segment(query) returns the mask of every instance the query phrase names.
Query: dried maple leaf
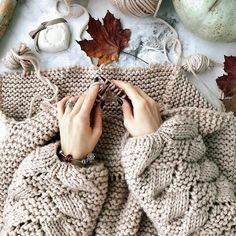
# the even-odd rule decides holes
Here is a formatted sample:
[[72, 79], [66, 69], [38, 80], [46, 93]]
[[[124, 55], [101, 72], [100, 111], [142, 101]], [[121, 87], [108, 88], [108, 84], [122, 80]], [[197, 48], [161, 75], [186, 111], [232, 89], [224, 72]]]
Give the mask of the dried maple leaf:
[[236, 57], [232, 56], [225, 56], [224, 69], [224, 71], [228, 74], [226, 74], [222, 76], [217, 79], [216, 80], [218, 87], [223, 91], [225, 98], [224, 100], [223, 98], [223, 102], [225, 106], [227, 111], [232, 111], [236, 113]]
[[236, 57], [232, 56], [226, 57], [228, 56], [225, 56], [225, 60], [224, 67], [225, 72], [229, 74], [228, 75], [234, 76], [236, 79]]
[[223, 102], [225, 106], [226, 110], [226, 111], [230, 111], [234, 112], [235, 115], [236, 113], [236, 96], [235, 94], [232, 98], [228, 99], [224, 99]]
[[224, 69], [227, 74], [222, 76], [217, 79], [216, 80], [218, 86], [223, 92], [226, 98], [227, 97], [233, 96], [232, 90], [236, 85], [236, 57], [230, 56], [225, 56]]
[[235, 77], [228, 75], [222, 75], [224, 76], [218, 77], [217, 82], [218, 87], [223, 91], [225, 97], [229, 97], [233, 96], [233, 94], [232, 87], [233, 89], [236, 85], [236, 77]]
[[94, 57], [99, 58], [98, 65], [107, 64], [114, 60], [118, 60], [120, 52], [127, 47], [130, 39], [131, 33], [130, 29], [123, 29], [120, 20], [115, 18], [113, 14], [108, 11], [103, 20], [103, 26], [100, 20], [96, 20], [90, 16], [90, 18], [87, 31], [93, 39], [88, 41], [87, 39], [80, 41], [76, 41], [81, 47], [81, 49], [85, 51], [89, 57]]

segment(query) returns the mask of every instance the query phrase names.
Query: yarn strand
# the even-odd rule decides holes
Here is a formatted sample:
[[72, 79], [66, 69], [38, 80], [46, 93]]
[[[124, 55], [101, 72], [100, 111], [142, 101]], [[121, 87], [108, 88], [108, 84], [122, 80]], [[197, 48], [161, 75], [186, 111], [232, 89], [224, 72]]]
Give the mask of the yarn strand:
[[195, 54], [197, 55], [194, 55], [184, 58], [182, 64], [182, 68], [187, 71], [192, 73], [195, 78], [202, 84], [203, 84], [212, 95], [220, 102], [222, 111], [226, 111], [225, 110], [224, 104], [221, 101], [220, 99], [212, 90], [203, 80], [201, 80], [197, 74], [197, 73], [201, 73], [213, 68], [216, 66], [223, 66], [223, 65], [214, 61], [209, 59], [207, 56], [199, 54]]
[[[80, 29], [78, 33], [78, 38], [77, 40], [79, 41], [83, 39], [83, 34], [89, 22], [89, 15], [88, 11], [85, 7], [80, 4], [76, 3], [73, 4], [71, 0], [57, 0], [56, 3], [56, 11], [64, 17], [72, 17], [76, 18], [77, 17], [81, 17], [83, 14], [85, 18], [84, 23]], [[60, 4], [64, 4], [66, 8], [66, 13], [64, 14], [60, 11], [59, 6], [60, 8]], [[72, 10], [73, 6], [79, 7], [77, 8], [81, 10], [81, 11], [78, 10], [79, 13], [75, 14], [73, 14]]]

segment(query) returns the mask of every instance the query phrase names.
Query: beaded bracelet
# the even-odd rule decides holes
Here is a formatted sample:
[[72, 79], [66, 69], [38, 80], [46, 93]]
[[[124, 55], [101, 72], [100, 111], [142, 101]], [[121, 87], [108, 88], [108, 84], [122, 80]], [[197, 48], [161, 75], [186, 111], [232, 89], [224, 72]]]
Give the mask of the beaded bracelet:
[[93, 153], [89, 153], [86, 157], [86, 158], [82, 160], [78, 160], [74, 159], [72, 155], [71, 154], [65, 155], [63, 151], [60, 149], [58, 149], [57, 154], [58, 157], [60, 161], [70, 163], [74, 165], [81, 166], [83, 167], [92, 164], [95, 158], [95, 154]]

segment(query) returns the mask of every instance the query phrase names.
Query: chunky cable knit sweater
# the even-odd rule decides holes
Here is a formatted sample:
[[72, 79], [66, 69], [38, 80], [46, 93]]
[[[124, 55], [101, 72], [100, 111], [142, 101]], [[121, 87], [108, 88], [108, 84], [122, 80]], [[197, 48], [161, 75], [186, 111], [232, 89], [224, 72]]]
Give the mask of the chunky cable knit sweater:
[[207, 102], [187, 80], [181, 68], [177, 67], [156, 65], [145, 69], [124, 70], [115, 68], [91, 69], [74, 68], [53, 70], [44, 73], [60, 90], [59, 98], [69, 94], [74, 95], [85, 90], [98, 73], [107, 78], [115, 78], [128, 81], [139, 86], [157, 101], [161, 103], [163, 123], [155, 133], [138, 137], [131, 137], [125, 131], [122, 120], [122, 114], [116, 103], [105, 104], [104, 132], [94, 151], [96, 155], [96, 162], [89, 167], [79, 167], [60, 162], [56, 155], [56, 150], [59, 143], [53, 139], [58, 129], [55, 109], [42, 109], [36, 107], [33, 118], [25, 119], [30, 99], [34, 94], [39, 92], [50, 95], [50, 91], [34, 75], [12, 74], [0, 75], [1, 87], [1, 118], [8, 126], [8, 137], [0, 144], [0, 212], [1, 222], [0, 226], [1, 236], [10, 235], [94, 235], [181, 236], [231, 236], [236, 235], [236, 200], [235, 196], [236, 172], [236, 163], [235, 150], [236, 138], [235, 119], [232, 114], [218, 112]]

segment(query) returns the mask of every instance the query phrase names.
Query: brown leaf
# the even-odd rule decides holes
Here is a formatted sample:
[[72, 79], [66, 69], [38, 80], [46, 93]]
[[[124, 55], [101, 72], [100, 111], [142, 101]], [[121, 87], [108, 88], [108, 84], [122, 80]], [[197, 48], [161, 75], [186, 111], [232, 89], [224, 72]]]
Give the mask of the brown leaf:
[[223, 100], [223, 102], [225, 106], [227, 111], [233, 111], [236, 115], [236, 57], [232, 56], [225, 56], [224, 69], [227, 74], [217, 78], [216, 81], [218, 86], [223, 92], [225, 97]]
[[226, 110], [226, 111], [230, 111], [234, 112], [234, 115], [236, 115], [236, 86], [234, 86], [232, 90], [232, 92], [233, 96], [228, 98], [223, 99], [223, 102], [225, 106]]
[[227, 74], [236, 78], [236, 57], [232, 56], [226, 57], [228, 56], [225, 56], [224, 69], [226, 73], [229, 73]]
[[89, 57], [94, 57], [99, 58], [99, 65], [103, 64], [107, 64], [115, 60], [118, 60], [120, 52], [127, 46], [130, 39], [131, 33], [130, 29], [123, 29], [120, 20], [115, 18], [113, 14], [108, 11], [103, 20], [103, 26], [100, 20], [95, 20], [91, 15], [89, 20], [87, 32], [90, 34], [93, 39], [89, 40], [76, 41], [81, 47], [81, 49], [85, 51]]
[[223, 92], [226, 98], [227, 97], [234, 96], [232, 91], [235, 86], [236, 88], [236, 57], [230, 56], [225, 56], [224, 69], [227, 74], [222, 76], [215, 80], [218, 86]]
[[236, 87], [236, 77], [235, 77], [228, 75], [224, 75], [220, 77], [219, 76], [217, 80], [216, 81], [218, 86], [223, 92], [225, 97], [229, 97], [233, 96], [233, 88]]
[[223, 100], [224, 106], [225, 104], [226, 111], [230, 111], [234, 112], [235, 115], [236, 113], [236, 96], [235, 94], [232, 98], [226, 99]]

